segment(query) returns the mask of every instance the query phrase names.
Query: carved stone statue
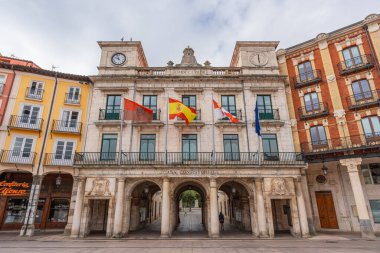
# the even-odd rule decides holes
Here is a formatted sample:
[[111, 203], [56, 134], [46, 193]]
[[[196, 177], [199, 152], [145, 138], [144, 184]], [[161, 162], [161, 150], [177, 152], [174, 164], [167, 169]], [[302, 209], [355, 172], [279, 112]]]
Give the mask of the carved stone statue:
[[273, 178], [271, 182], [271, 190], [272, 194], [277, 195], [285, 195], [289, 194], [289, 192], [286, 180], [282, 178]]
[[176, 67], [200, 67], [201, 65], [202, 64], [198, 64], [196, 59], [194, 55], [194, 50], [189, 46], [183, 50], [183, 56], [180, 64], [177, 64]]
[[90, 191], [89, 195], [94, 196], [110, 196], [111, 194], [109, 189], [109, 185], [110, 183], [108, 179], [94, 179], [93, 182], [91, 191]]

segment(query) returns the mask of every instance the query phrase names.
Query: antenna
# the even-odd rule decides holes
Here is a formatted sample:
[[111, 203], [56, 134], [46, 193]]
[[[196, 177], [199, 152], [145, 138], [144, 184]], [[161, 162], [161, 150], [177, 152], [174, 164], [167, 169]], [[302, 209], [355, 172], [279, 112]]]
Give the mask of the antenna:
[[52, 71], [56, 71], [54, 70], [60, 67], [53, 65], [52, 65]]
[[121, 39], [122, 43], [124, 40], [124, 35]]

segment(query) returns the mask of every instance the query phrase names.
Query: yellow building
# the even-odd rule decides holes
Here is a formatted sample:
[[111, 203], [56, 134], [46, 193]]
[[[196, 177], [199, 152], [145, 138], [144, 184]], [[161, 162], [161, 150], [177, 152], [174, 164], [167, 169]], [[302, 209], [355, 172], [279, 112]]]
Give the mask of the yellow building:
[[15, 76], [12, 87], [0, 134], [0, 207], [1, 229], [21, 229], [21, 234], [32, 234], [35, 228], [47, 229], [52, 228], [66, 228], [73, 183], [74, 170], [72, 164], [75, 152], [81, 151], [83, 137], [88, 111], [87, 107], [91, 92], [91, 81], [86, 77], [27, 67], [8, 64], [0, 64], [0, 68], [11, 69], [15, 72]]

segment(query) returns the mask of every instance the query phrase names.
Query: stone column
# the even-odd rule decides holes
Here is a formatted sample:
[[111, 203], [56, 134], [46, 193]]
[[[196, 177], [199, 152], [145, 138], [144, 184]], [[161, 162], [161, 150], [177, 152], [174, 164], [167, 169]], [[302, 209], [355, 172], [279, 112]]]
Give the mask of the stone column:
[[131, 208], [131, 203], [132, 197], [130, 196], [126, 196], [125, 204], [125, 208], [124, 217], [125, 215], [124, 221], [123, 234], [126, 235], [128, 234], [130, 228], [130, 224]]
[[301, 185], [304, 199], [305, 203], [307, 217], [309, 229], [309, 233], [312, 235], [316, 235], [316, 231], [313, 218], [313, 213], [310, 196], [307, 179], [306, 171], [303, 168], [301, 171]]
[[210, 180], [210, 201], [211, 229], [211, 236], [212, 238], [216, 238], [219, 237], [219, 223], [218, 204], [218, 193], [216, 179], [212, 178]]
[[295, 185], [296, 196], [300, 222], [301, 229], [301, 233], [302, 237], [308, 237], [310, 236], [309, 231], [309, 227], [308, 223], [306, 210], [305, 203], [302, 190], [301, 181], [301, 177], [297, 177], [294, 181]]
[[258, 224], [259, 232], [259, 237], [265, 238], [269, 237], [268, 232], [266, 221], [266, 213], [264, 200], [263, 191], [263, 178], [255, 178], [256, 199], [257, 205], [257, 209], [256, 207], [257, 213]]
[[162, 201], [162, 205], [161, 232], [161, 237], [165, 238], [170, 237], [170, 194], [169, 196], [170, 185], [169, 178], [164, 178], [163, 182]]
[[71, 237], [78, 237], [79, 235], [81, 222], [81, 218], [83, 203], [84, 198], [85, 184], [86, 178], [84, 177], [79, 177], [79, 178], [75, 180], [78, 180], [78, 187], [75, 206], [72, 226], [71, 233]]
[[123, 214], [124, 208], [123, 207], [124, 198], [125, 178], [117, 178], [117, 185], [116, 202], [115, 211], [114, 222], [113, 233], [113, 237], [119, 237], [117, 238], [123, 237], [122, 228]]
[[364, 190], [361, 183], [359, 174], [358, 167], [361, 164], [362, 160], [361, 158], [353, 158], [349, 159], [343, 159], [339, 161], [342, 165], [347, 167], [350, 180], [351, 186], [353, 192], [357, 210], [358, 214], [361, 232], [362, 237], [367, 238], [375, 238], [374, 232], [368, 212], [367, 208], [366, 201], [363, 190]]
[[41, 184], [43, 177], [44, 176], [38, 175], [33, 175], [33, 179], [27, 208], [23, 226], [22, 227], [20, 231], [20, 236], [33, 236], [35, 228], [34, 224], [37, 207], [39, 199]]
[[73, 216], [75, 208], [76, 199], [78, 186], [78, 177], [73, 177], [73, 182], [71, 198], [70, 203], [69, 212], [67, 221], [67, 225], [65, 226], [64, 235], [69, 236], [71, 233], [72, 224], [73, 220]]
[[254, 200], [253, 196], [250, 196], [249, 198], [250, 216], [251, 222], [252, 234], [254, 237], [258, 237], [259, 236], [259, 232], [256, 217], [256, 213], [254, 205]]

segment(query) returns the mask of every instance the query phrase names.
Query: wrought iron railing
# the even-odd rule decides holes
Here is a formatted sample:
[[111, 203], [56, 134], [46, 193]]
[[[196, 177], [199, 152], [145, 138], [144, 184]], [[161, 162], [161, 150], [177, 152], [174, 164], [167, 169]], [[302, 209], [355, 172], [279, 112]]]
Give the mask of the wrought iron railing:
[[200, 165], [274, 165], [299, 165], [304, 163], [303, 157], [301, 153], [287, 152], [264, 152], [260, 153], [254, 152], [182, 152], [121, 152], [121, 159], [119, 160], [117, 152], [110, 153], [94, 152], [82, 152], [75, 154], [74, 163], [76, 165], [88, 166], [103, 165], [118, 165], [119, 163], [122, 165]]
[[43, 124], [43, 119], [41, 118], [31, 117], [26, 115], [20, 116], [15, 115], [11, 115], [8, 126], [8, 128], [18, 128], [36, 130], [41, 130], [42, 122]]
[[[242, 109], [240, 109], [233, 111], [229, 111], [234, 117], [241, 121], [243, 118], [243, 116]], [[230, 120], [226, 117], [222, 119], [220, 120], [222, 121], [228, 121]]]
[[341, 151], [360, 150], [370, 149], [374, 147], [380, 147], [380, 132], [374, 132], [374, 133], [345, 137], [340, 138], [336, 138], [321, 140], [309, 142], [301, 143], [301, 149], [304, 154], [313, 153], [325, 153]]
[[350, 109], [356, 109], [370, 106], [375, 105], [380, 105], [380, 90], [371, 90], [371, 91], [360, 93], [355, 94], [346, 98], [349, 110]]
[[29, 87], [27, 87], [25, 95], [25, 98], [37, 100], [41, 100], [43, 99], [44, 89], [36, 88], [32, 89]]
[[0, 159], [1, 157], [0, 161], [1, 163], [12, 164], [25, 164], [30, 165], [34, 163], [34, 158], [35, 160], [36, 153], [34, 152], [19, 150], [2, 150], [1, 152]]
[[81, 122], [70, 120], [72, 121], [58, 120], [53, 120], [52, 127], [52, 132], [56, 132], [75, 133], [81, 133], [82, 124]]
[[73, 164], [74, 158], [74, 154], [54, 153], [46, 153], [45, 156], [44, 165], [51, 166], [72, 166]]
[[280, 118], [279, 109], [258, 109], [259, 119], [262, 120], [280, 120]]
[[299, 88], [307, 86], [322, 81], [322, 75], [320, 70], [312, 70], [298, 75], [293, 77], [293, 80], [295, 88]]
[[298, 110], [299, 115], [300, 119], [306, 119], [315, 118], [328, 115], [329, 113], [328, 107], [327, 103], [315, 103], [317, 104], [312, 104], [307, 106], [299, 107]]
[[365, 69], [366, 69], [370, 68], [374, 66], [374, 61], [372, 55], [361, 55], [359, 56], [345, 60], [337, 64], [338, 69], [340, 74], [343, 75], [348, 74]]
[[78, 95], [71, 93], [67, 93], [66, 92], [65, 97], [64, 103], [67, 104], [79, 105], [80, 103], [81, 95], [77, 94]]
[[120, 116], [121, 110], [119, 109], [99, 109], [99, 120], [120, 120]]

